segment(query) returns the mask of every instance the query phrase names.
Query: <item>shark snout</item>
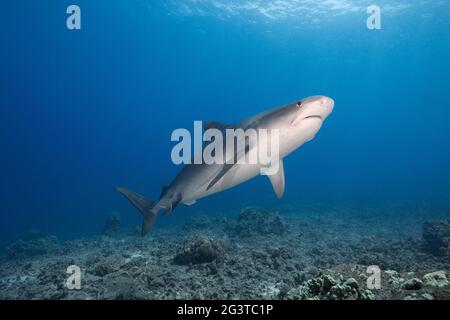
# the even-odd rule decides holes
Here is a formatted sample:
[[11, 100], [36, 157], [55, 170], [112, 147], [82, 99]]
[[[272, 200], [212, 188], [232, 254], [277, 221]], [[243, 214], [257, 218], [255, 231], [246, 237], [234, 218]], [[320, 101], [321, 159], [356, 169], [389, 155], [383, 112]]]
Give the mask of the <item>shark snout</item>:
[[326, 106], [324, 107], [331, 108], [331, 110], [334, 106], [334, 100], [331, 98], [324, 96], [322, 97], [321, 98], [321, 105]]
[[334, 103], [335, 103], [333, 99], [325, 96], [322, 97], [320, 102], [322, 107], [322, 111], [323, 115], [321, 116], [323, 120], [330, 114], [331, 114], [334, 108]]
[[302, 120], [315, 118], [323, 121], [330, 115], [333, 110], [334, 106], [334, 99], [324, 96], [313, 96], [308, 98], [304, 99], [299, 110], [300, 111], [297, 120]]

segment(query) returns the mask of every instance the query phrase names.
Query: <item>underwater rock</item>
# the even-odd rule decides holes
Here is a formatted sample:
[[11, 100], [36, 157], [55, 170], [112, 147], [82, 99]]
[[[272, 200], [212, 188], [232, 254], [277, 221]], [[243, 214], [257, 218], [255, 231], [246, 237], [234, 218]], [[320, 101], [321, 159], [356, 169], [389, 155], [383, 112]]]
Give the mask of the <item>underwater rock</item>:
[[223, 241], [219, 240], [210, 239], [200, 235], [196, 235], [185, 242], [181, 251], [175, 256], [174, 260], [175, 264], [187, 265], [192, 264], [196, 264], [208, 262], [211, 262], [217, 259], [222, 258], [226, 250], [225, 245]]
[[55, 251], [59, 246], [58, 240], [56, 236], [46, 234], [35, 231], [29, 231], [25, 236], [19, 239], [10, 245], [6, 249], [6, 253], [9, 258], [20, 258], [33, 257], [46, 254], [50, 252]]
[[288, 229], [288, 227], [286, 223], [277, 212], [270, 212], [262, 208], [254, 206], [250, 206], [241, 210], [236, 220], [236, 221], [229, 223], [226, 229], [231, 235], [241, 237], [251, 237], [255, 235], [269, 235], [273, 234], [278, 235], [282, 235], [286, 233]]
[[328, 274], [320, 274], [315, 277], [305, 282], [301, 285], [287, 292], [286, 298], [290, 300], [315, 300], [319, 299], [332, 300], [371, 300], [375, 298], [370, 290], [359, 290], [360, 287], [357, 281], [353, 278], [349, 278], [345, 280], [341, 277], [337, 279]]
[[422, 298], [426, 300], [434, 300], [434, 299], [433, 295], [432, 295], [428, 293], [425, 293], [421, 295]]
[[420, 279], [416, 278], [412, 278], [412, 279], [407, 280], [402, 284], [402, 288], [406, 290], [418, 290], [422, 288], [423, 287], [423, 283]]
[[252, 250], [250, 254], [251, 254], [251, 262], [261, 264], [286, 275], [290, 274], [289, 275], [293, 278], [297, 277], [296, 271], [303, 269], [300, 263], [296, 263], [294, 251], [285, 247], [275, 247], [271, 246], [263, 250]]
[[443, 271], [437, 271], [435, 272], [429, 273], [424, 275], [423, 278], [424, 283], [428, 286], [437, 287], [443, 287], [448, 285], [449, 281], [447, 280], [446, 273]]
[[117, 300], [141, 300], [146, 298], [142, 293], [136, 280], [126, 275], [119, 275], [112, 277], [108, 277], [107, 281], [105, 281], [105, 291], [102, 298], [108, 300], [112, 299]]
[[121, 216], [119, 212], [113, 212], [108, 215], [108, 216], [105, 222], [105, 224], [103, 228], [102, 234], [110, 236], [116, 235], [118, 234], [120, 230], [120, 226]]
[[101, 256], [97, 263], [90, 269], [90, 273], [91, 273], [96, 276], [103, 277], [116, 271], [125, 263], [124, 259], [121, 256], [114, 254], [106, 256]]
[[359, 288], [359, 285], [357, 281], [353, 278], [351, 278], [347, 279], [344, 283], [345, 286], [347, 286], [357, 289]]
[[418, 300], [417, 295], [416, 293], [413, 293], [403, 298], [403, 300]]
[[418, 270], [418, 265], [423, 261], [422, 242], [421, 240], [408, 237], [408, 238], [384, 241], [382, 240], [376, 242], [375, 244], [370, 242], [363, 242], [353, 247], [353, 253], [357, 259], [357, 263], [361, 265], [376, 265], [385, 270], [390, 270], [407, 271]]
[[112, 273], [116, 270], [113, 266], [106, 263], [102, 263], [95, 266], [92, 270], [92, 274], [96, 275], [97, 276], [102, 277], [108, 274]]
[[386, 270], [385, 273], [388, 279], [388, 283], [395, 285], [398, 285], [404, 281], [404, 280], [397, 271], [393, 270]]
[[432, 254], [439, 256], [450, 256], [450, 219], [443, 219], [445, 220], [427, 221], [423, 224], [423, 232], [422, 234], [424, 243], [424, 247], [426, 251]]

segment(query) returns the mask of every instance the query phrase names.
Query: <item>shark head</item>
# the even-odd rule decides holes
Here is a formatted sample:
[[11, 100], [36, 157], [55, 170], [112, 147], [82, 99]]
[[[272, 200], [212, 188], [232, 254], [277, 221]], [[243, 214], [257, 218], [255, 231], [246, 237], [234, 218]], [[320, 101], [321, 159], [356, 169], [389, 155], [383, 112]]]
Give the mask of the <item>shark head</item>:
[[331, 98], [324, 96], [312, 96], [299, 101], [292, 106], [291, 107], [291, 113], [292, 117], [291, 121], [291, 125], [294, 126], [309, 124], [321, 125], [326, 118], [330, 115], [333, 110], [334, 106], [334, 102]]
[[312, 140], [320, 129], [323, 123], [333, 110], [334, 106], [334, 100], [325, 96], [312, 96], [295, 102], [283, 107], [276, 112], [270, 122], [270, 127], [280, 129], [280, 154], [284, 155], [288, 154], [306, 142]]

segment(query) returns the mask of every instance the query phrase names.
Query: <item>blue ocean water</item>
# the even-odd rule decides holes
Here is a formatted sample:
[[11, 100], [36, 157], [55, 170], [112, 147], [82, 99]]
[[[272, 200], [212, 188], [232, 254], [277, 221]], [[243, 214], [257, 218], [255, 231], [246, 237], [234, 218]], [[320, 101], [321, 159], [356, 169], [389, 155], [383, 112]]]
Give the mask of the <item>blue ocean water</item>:
[[[176, 128], [192, 128], [194, 120], [213, 120], [232, 123], [251, 115], [305, 97], [318, 94], [332, 97], [336, 102], [334, 110], [315, 139], [285, 159], [286, 193], [284, 199], [278, 201], [267, 179], [261, 176], [238, 187], [202, 200], [192, 207], [180, 206], [171, 217], [159, 221], [160, 225], [175, 222], [198, 210], [211, 214], [232, 211], [249, 204], [270, 205], [288, 201], [395, 202], [433, 202], [450, 206], [450, 71], [450, 5], [448, 1], [375, 1], [381, 8], [382, 30], [368, 30], [366, 7], [373, 2], [348, 0], [224, 1], [76, 0], [71, 2], [58, 0], [36, 1], [1, 1], [0, 8], [0, 93], [0, 141], [1, 155], [0, 202], [0, 242], [2, 246], [32, 228], [51, 233], [63, 239], [95, 234], [99, 232], [107, 215], [113, 211], [121, 212], [123, 221], [130, 225], [139, 224], [141, 217], [113, 188], [121, 184], [155, 199], [159, 196], [161, 186], [170, 182], [180, 168], [170, 163], [171, 133]], [[76, 3], [82, 11], [82, 30], [66, 29], [66, 7]]]

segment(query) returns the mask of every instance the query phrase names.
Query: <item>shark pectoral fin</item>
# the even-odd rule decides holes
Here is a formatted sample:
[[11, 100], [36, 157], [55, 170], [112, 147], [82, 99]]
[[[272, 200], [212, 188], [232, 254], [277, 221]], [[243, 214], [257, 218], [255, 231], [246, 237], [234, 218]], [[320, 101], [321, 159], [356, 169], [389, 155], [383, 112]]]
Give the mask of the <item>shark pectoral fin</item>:
[[183, 202], [183, 204], [190, 206], [196, 203], [196, 200], [194, 200], [187, 202]]
[[271, 175], [268, 175], [268, 177], [278, 198], [282, 198], [284, 194], [285, 188], [285, 178], [283, 161], [281, 158], [278, 163], [278, 170], [275, 174]]
[[237, 146], [235, 145], [234, 155], [232, 163], [225, 163], [222, 168], [219, 172], [212, 180], [208, 185], [206, 189], [206, 191], [207, 191], [217, 183], [227, 172], [237, 164], [239, 160], [246, 156], [251, 148], [250, 143], [247, 139], [245, 142], [244, 149], [242, 150], [237, 150]]
[[136, 208], [142, 213], [144, 219], [143, 220], [142, 228], [141, 233], [144, 237], [151, 229], [155, 222], [157, 217], [158, 209], [153, 201], [147, 199], [143, 196], [137, 193], [122, 187], [118, 187], [116, 190], [127, 198], [132, 204]]
[[224, 164], [221, 170], [220, 171], [207, 186], [206, 191], [207, 191], [212, 187], [234, 166], [234, 164]]

